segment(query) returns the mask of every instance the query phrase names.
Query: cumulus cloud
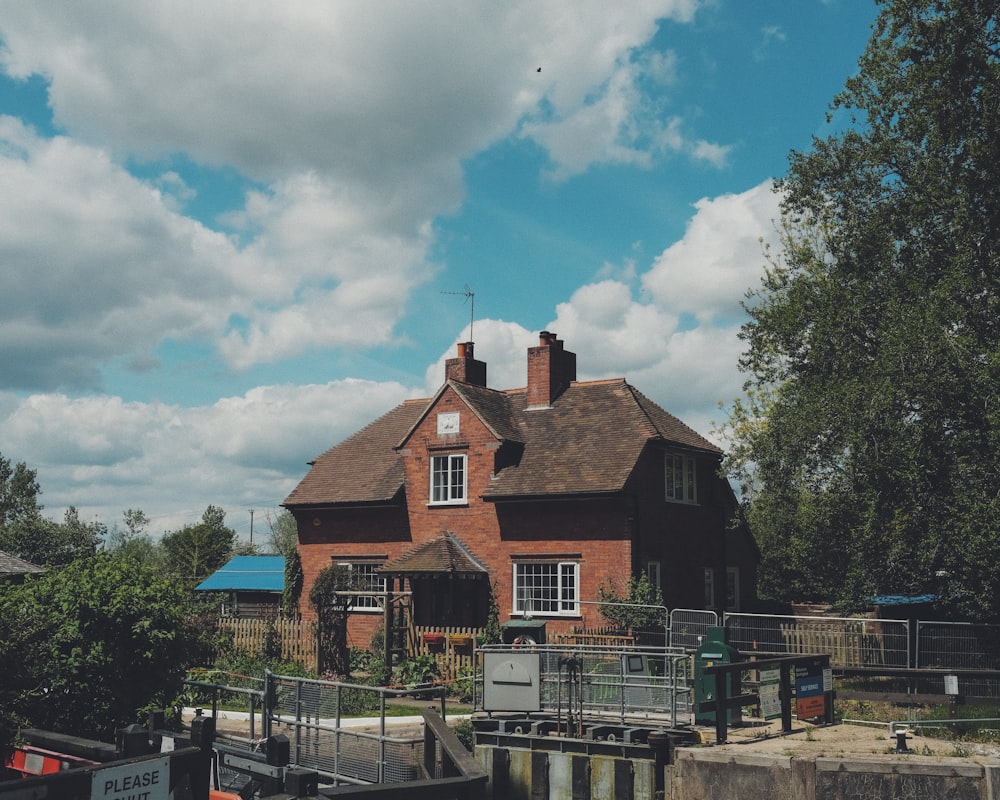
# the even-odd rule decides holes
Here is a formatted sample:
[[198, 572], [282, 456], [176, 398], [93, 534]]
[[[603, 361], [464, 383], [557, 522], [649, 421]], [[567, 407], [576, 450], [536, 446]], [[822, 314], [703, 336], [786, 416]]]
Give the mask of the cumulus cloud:
[[164, 338], [217, 335], [227, 314], [239, 310], [241, 302], [232, 276], [246, 271], [248, 261], [224, 236], [169, 210], [158, 192], [133, 178], [98, 150], [63, 137], [43, 139], [11, 117], [0, 117], [0, 181], [6, 189], [0, 196], [0, 259], [6, 266], [0, 273], [0, 360], [7, 366], [0, 374], [4, 387], [90, 387], [98, 383], [97, 366], [101, 361], [137, 349], [146, 351]]
[[763, 259], [762, 241], [776, 241], [774, 222], [779, 217], [778, 198], [768, 181], [740, 194], [729, 194], [714, 198], [704, 198], [695, 204], [696, 212], [687, 227], [684, 237], [665, 250], [642, 278], [642, 285], [658, 306], [677, 314], [691, 314], [701, 323], [742, 318], [740, 303], [746, 290], [758, 285]]
[[72, 398], [62, 394], [34, 395], [19, 399], [0, 394], [0, 433], [4, 457], [37, 470], [45, 505], [52, 510], [76, 505], [85, 520], [95, 515], [109, 524], [119, 519], [124, 508], [140, 508], [159, 521], [155, 534], [193, 521], [209, 503], [218, 505], [235, 515], [245, 506], [276, 508], [308, 468], [307, 462], [413, 393], [399, 383], [347, 380], [324, 384], [265, 386], [205, 406], [187, 407], [155, 402], [124, 402], [120, 398], [103, 396]]
[[[518, 131], [549, 149], [555, 175], [566, 177], [599, 162], [645, 166], [666, 152], [686, 149], [692, 158], [722, 163], [725, 147], [687, 139], [679, 117], [660, 123], [638, 81], [669, 87], [677, 76], [676, 58], [668, 51], [644, 50], [663, 19], [691, 22], [699, 0], [637, 0], [610, 5], [604, 2], [410, 3], [265, 4], [250, 9], [217, 2], [108, 2], [96, 9], [68, 0], [54, 0], [41, 13], [34, 2], [9, 2], [0, 21], [0, 64], [11, 77], [45, 76], [54, 121], [64, 135], [44, 141], [11, 119], [0, 124], [0, 176], [8, 190], [0, 200], [0, 255], [10, 267], [0, 281], [0, 354], [9, 365], [0, 385], [28, 389], [99, 387], [102, 366], [121, 356], [136, 369], [157, 368], [156, 348], [168, 340], [195, 339], [212, 345], [231, 368], [242, 369], [319, 349], [390, 343], [414, 289], [433, 277], [433, 221], [462, 203], [462, 161]], [[230, 238], [183, 214], [196, 192], [176, 170], [163, 170], [147, 185], [125, 171], [129, 161], [165, 159], [179, 153], [192, 164], [236, 170], [256, 186], [223, 220], [240, 238]]]

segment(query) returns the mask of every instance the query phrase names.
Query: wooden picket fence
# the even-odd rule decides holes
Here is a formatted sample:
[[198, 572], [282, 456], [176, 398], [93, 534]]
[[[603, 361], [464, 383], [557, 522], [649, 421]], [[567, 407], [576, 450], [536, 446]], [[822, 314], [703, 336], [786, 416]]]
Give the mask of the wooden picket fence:
[[[315, 622], [281, 618], [272, 619], [221, 617], [217, 623], [218, 631], [226, 636], [235, 648], [249, 653], [260, 653], [268, 636], [280, 637], [282, 659], [299, 663], [308, 670], [316, 673], [318, 660], [317, 638]], [[412, 657], [423, 655], [433, 656], [443, 679], [450, 680], [472, 672], [475, 639], [483, 629], [467, 627], [409, 627], [405, 633], [406, 655]]]
[[236, 649], [252, 653], [260, 653], [268, 636], [276, 636], [280, 638], [282, 659], [298, 663], [316, 673], [318, 662], [317, 634], [314, 622], [295, 618], [277, 618], [271, 619], [223, 617], [218, 619], [217, 630], [231, 640]]
[[472, 674], [474, 665], [474, 650], [476, 637], [483, 632], [481, 628], [465, 627], [433, 627], [411, 626], [407, 632], [407, 651], [410, 656], [428, 655], [434, 657], [441, 675], [444, 680], [452, 681], [461, 676]]

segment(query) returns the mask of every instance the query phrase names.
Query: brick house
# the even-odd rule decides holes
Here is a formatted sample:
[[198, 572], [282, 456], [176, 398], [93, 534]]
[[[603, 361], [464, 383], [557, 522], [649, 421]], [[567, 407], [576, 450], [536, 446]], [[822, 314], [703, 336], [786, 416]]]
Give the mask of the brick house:
[[[621, 592], [631, 576], [645, 573], [661, 587], [668, 608], [745, 607], [754, 594], [758, 553], [748, 530], [738, 520], [737, 503], [728, 482], [717, 475], [722, 451], [621, 379], [577, 382], [575, 357], [553, 333], [541, 332], [539, 345], [527, 350], [527, 387], [505, 391], [487, 388], [485, 363], [474, 358], [473, 343], [459, 343], [457, 357], [446, 360], [445, 382], [431, 399], [406, 401], [317, 458], [283, 505], [296, 517], [304, 582], [302, 615], [313, 616], [307, 597], [317, 574], [332, 562], [348, 565], [363, 587], [411, 592], [410, 611], [414, 625], [481, 627], [486, 617], [491, 586], [495, 586], [501, 623], [527, 615], [546, 620], [550, 633], [604, 623], [595, 604], [599, 587], [611, 580]], [[348, 626], [352, 644], [365, 647], [381, 618], [377, 596], [359, 595]]]

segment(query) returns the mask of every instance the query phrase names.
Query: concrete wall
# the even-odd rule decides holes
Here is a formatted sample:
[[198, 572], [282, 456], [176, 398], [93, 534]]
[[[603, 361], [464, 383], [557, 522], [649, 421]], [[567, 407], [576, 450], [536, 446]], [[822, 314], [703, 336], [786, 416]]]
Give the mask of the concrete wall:
[[476, 746], [476, 758], [489, 776], [487, 800], [652, 800], [655, 793], [655, 776], [654, 762], [608, 756], [514, 748]]
[[[681, 748], [674, 751], [674, 763], [664, 769], [665, 800], [890, 800], [928, 800], [935, 797], [950, 800], [1000, 800], [1000, 762], [983, 764], [960, 759], [935, 759], [917, 756], [888, 759], [857, 757], [796, 757], [734, 752], [730, 749], [702, 748]], [[512, 747], [476, 746], [476, 758], [490, 777], [486, 796], [491, 800], [656, 800], [656, 774], [654, 761]]]
[[757, 797], [772, 800], [854, 800], [872, 798], [883, 800], [925, 800], [929, 798], [947, 798], [951, 800], [1000, 800], [1000, 763], [984, 765], [956, 759], [933, 759], [914, 756], [890, 761], [873, 758], [848, 757], [842, 758], [798, 758], [783, 756], [734, 753], [730, 750], [698, 749], [676, 750], [674, 764], [667, 768], [666, 797], [675, 800], [722, 800]]

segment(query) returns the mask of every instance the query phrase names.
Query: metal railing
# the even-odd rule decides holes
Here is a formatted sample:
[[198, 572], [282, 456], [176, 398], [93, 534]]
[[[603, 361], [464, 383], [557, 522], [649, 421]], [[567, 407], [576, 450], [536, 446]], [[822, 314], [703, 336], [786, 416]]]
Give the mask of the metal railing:
[[[542, 712], [557, 715], [566, 713], [568, 703], [577, 703], [577, 709], [589, 717], [610, 717], [622, 720], [654, 719], [676, 726], [680, 714], [690, 714], [692, 689], [691, 657], [683, 648], [637, 648], [624, 650], [619, 647], [536, 645], [530, 649], [540, 658], [540, 700]], [[526, 652], [510, 645], [488, 645], [478, 649], [474, 704], [477, 710], [483, 710], [484, 678], [482, 655], [486, 653]], [[574, 694], [569, 691], [570, 676], [563, 668], [570, 657], [573, 661]], [[630, 671], [626, 666], [630, 657], [633, 664], [642, 664], [641, 668]]]
[[717, 612], [708, 610], [692, 609], [672, 609], [669, 616], [669, 644], [674, 647], [679, 647], [693, 649], [698, 647], [703, 640], [708, 628], [719, 625]]
[[[332, 784], [398, 783], [423, 778], [424, 740], [422, 731], [392, 735], [387, 734], [386, 717], [387, 699], [407, 695], [406, 691], [265, 673], [266, 730], [268, 735], [277, 729], [290, 732], [291, 763], [314, 770]], [[364, 727], [344, 727], [344, 719], [361, 713], [371, 717]], [[428, 689], [441, 698], [441, 716], [444, 717], [444, 689]]]
[[907, 667], [909, 663], [910, 644], [908, 623], [904, 620], [891, 620], [845, 617], [813, 617], [728, 613], [724, 616], [729, 645], [743, 652], [773, 655], [829, 654], [833, 667]]
[[1000, 625], [978, 624], [952, 622], [918, 621], [916, 625], [917, 634], [916, 647], [916, 666], [920, 668], [970, 669], [1000, 669]]

